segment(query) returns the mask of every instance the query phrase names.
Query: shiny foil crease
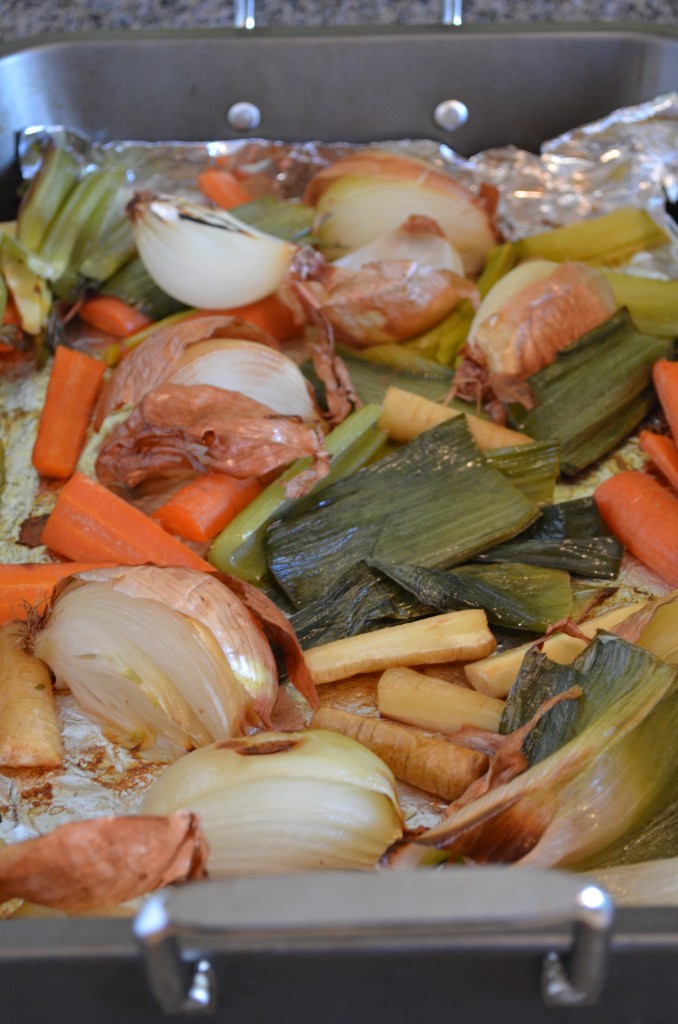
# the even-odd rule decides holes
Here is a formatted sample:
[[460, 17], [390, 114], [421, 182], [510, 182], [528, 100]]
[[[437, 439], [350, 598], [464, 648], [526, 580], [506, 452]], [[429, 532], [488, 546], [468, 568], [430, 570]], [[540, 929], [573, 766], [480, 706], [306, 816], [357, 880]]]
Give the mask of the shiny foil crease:
[[[661, 255], [641, 254], [626, 269], [635, 273], [678, 277], [678, 229], [666, 210], [666, 202], [678, 202], [678, 93], [614, 112], [599, 121], [575, 129], [544, 144], [539, 155], [509, 147], [487, 150], [465, 160], [447, 146], [424, 140], [403, 140], [379, 145], [418, 155], [450, 170], [473, 189], [483, 182], [496, 185], [501, 195], [498, 211], [500, 228], [507, 239], [518, 238], [631, 204], [644, 206], [671, 235], [674, 241]], [[293, 145], [263, 140], [216, 141], [204, 143], [93, 142], [65, 128], [37, 126], [23, 132], [19, 141], [19, 159], [24, 177], [30, 178], [37, 168], [49, 139], [68, 146], [85, 165], [123, 168], [130, 192], [148, 189], [196, 197], [196, 173], [217, 159], [231, 167], [243, 166], [256, 176], [260, 189], [289, 198], [299, 197], [314, 171], [351, 151], [349, 144], [302, 143]], [[63, 770], [40, 773], [0, 770], [0, 840], [12, 842], [42, 834], [67, 821], [101, 815], [135, 813], [144, 790], [162, 768], [108, 742], [100, 728], [88, 721], [71, 696], [58, 696], [66, 755]], [[618, 594], [629, 601], [639, 594], [661, 594], [667, 588], [628, 558]], [[439, 808], [420, 794], [404, 791], [402, 796], [409, 827], [431, 826]], [[603, 465], [578, 483], [576, 493], [590, 492], [607, 470]], [[641, 457], [632, 438], [616, 456], [632, 466]], [[45, 380], [36, 380], [34, 400], [20, 403], [26, 409], [38, 409]], [[15, 462], [8, 450], [8, 466], [26, 463], [25, 453]], [[557, 500], [576, 495], [560, 485]], [[25, 417], [35, 423], [35, 411]]]

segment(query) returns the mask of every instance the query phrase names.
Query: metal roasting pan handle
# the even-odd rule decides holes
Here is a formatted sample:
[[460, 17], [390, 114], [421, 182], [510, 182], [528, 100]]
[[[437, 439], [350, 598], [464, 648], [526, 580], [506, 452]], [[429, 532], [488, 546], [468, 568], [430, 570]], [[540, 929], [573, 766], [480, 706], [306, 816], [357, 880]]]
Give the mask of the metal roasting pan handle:
[[546, 952], [542, 965], [541, 994], [546, 1005], [585, 1006], [597, 1001], [604, 983], [613, 907], [607, 894], [582, 876], [546, 870], [487, 867], [462, 867], [433, 870], [374, 872], [328, 872], [209, 881], [161, 891], [151, 897], [135, 919], [134, 932], [142, 952], [151, 991], [167, 1014], [212, 1012], [217, 1006], [216, 975], [209, 958], [211, 954], [261, 950], [363, 952], [445, 950], [478, 935], [567, 926], [572, 938], [568, 953]]
[[[252, 29], [256, 27], [255, 0], [234, 0], [234, 27], [238, 29]], [[462, 26], [462, 8], [463, 0], [441, 0], [441, 24], [445, 25]]]

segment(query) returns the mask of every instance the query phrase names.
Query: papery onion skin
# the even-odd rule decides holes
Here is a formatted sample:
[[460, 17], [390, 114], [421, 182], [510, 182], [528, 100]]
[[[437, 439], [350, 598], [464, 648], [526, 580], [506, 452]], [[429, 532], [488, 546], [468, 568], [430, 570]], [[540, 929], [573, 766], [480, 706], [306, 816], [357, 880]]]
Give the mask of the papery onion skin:
[[253, 303], [274, 293], [281, 285], [297, 247], [251, 228], [225, 211], [214, 211], [183, 200], [141, 193], [134, 197], [128, 208], [139, 255], [151, 277], [171, 297], [190, 306], [206, 309], [225, 309]]
[[143, 813], [167, 813], [172, 806], [196, 807], [210, 844], [208, 867], [211, 877], [333, 868], [372, 869], [387, 848], [402, 836], [402, 818], [390, 770], [366, 748], [340, 735], [319, 730], [296, 733], [261, 733], [245, 739], [216, 744], [187, 756], [166, 770], [147, 792], [142, 809]]

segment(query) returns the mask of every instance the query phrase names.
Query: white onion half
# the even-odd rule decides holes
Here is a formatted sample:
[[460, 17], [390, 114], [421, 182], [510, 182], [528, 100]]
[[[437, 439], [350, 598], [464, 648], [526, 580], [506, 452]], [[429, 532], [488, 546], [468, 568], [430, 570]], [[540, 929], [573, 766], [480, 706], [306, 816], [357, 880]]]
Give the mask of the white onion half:
[[276, 291], [284, 279], [297, 246], [264, 233], [243, 223], [226, 211], [211, 210], [189, 201], [141, 193], [130, 204], [130, 218], [139, 255], [151, 277], [168, 295], [190, 306], [206, 309], [227, 309], [258, 301]]
[[208, 385], [242, 393], [282, 415], [298, 416], [304, 420], [317, 419], [317, 414], [305, 379], [296, 364], [285, 355], [270, 347], [254, 342], [242, 340], [213, 339], [195, 344], [187, 348], [176, 368], [167, 379], [168, 383], [186, 385]]
[[216, 744], [191, 753], [170, 766], [150, 788], [139, 813], [167, 815], [175, 808], [191, 809], [199, 815], [209, 844], [208, 871], [212, 877], [322, 869], [368, 869], [374, 866], [386, 849], [402, 835], [402, 820], [392, 774], [379, 758], [353, 739], [323, 730], [294, 733], [261, 733], [245, 739]]

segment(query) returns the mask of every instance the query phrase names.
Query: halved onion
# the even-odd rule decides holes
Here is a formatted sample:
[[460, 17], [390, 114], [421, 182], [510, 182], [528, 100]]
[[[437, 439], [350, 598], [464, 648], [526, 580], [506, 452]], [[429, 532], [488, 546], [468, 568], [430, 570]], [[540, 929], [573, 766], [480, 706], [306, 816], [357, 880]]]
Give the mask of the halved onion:
[[178, 197], [157, 196], [146, 192], [135, 195], [128, 208], [138, 252], [150, 276], [168, 295], [190, 306], [207, 309], [222, 309], [236, 307], [257, 301], [275, 292], [281, 284], [298, 247], [262, 232], [240, 221], [227, 211], [214, 210]]
[[573, 262], [556, 263], [544, 260], [533, 260], [520, 265], [512, 270], [493, 286], [478, 308], [469, 332], [466, 348], [467, 356], [493, 373], [502, 373], [525, 377], [553, 361], [558, 351], [609, 318], [615, 310], [616, 304], [610, 287], [601, 272], [584, 264]]
[[282, 415], [298, 416], [304, 420], [317, 419], [317, 413], [305, 379], [298, 367], [291, 359], [282, 353], [253, 341], [239, 340], [211, 339], [189, 346], [167, 379], [168, 383], [184, 385], [207, 385], [241, 393]]
[[242, 733], [248, 722], [267, 721], [277, 693], [277, 674], [272, 652], [261, 630], [240, 600], [216, 579], [193, 570], [141, 566], [94, 570], [71, 577], [55, 594], [51, 609], [34, 641], [34, 652], [52, 669], [58, 685], [68, 687], [88, 714], [103, 724], [119, 743], [146, 750], [183, 750]]
[[402, 836], [402, 821], [392, 773], [377, 756], [357, 742], [339, 734], [323, 730], [292, 733], [259, 733], [251, 737], [218, 743], [187, 755], [165, 770], [147, 792], [140, 813], [167, 815], [175, 808], [188, 808], [198, 815], [209, 843], [208, 871], [212, 879], [237, 874], [256, 874], [319, 869], [371, 869], [388, 847]]
[[343, 250], [354, 250], [395, 229], [411, 215], [427, 216], [437, 222], [444, 234], [461, 255], [466, 273], [475, 273], [482, 268], [487, 252], [497, 243], [497, 234], [492, 222], [492, 215], [483, 197], [478, 197], [448, 174], [414, 158], [370, 150], [357, 153], [326, 168], [313, 178], [305, 194], [305, 201], [317, 207], [314, 233], [322, 243]]

